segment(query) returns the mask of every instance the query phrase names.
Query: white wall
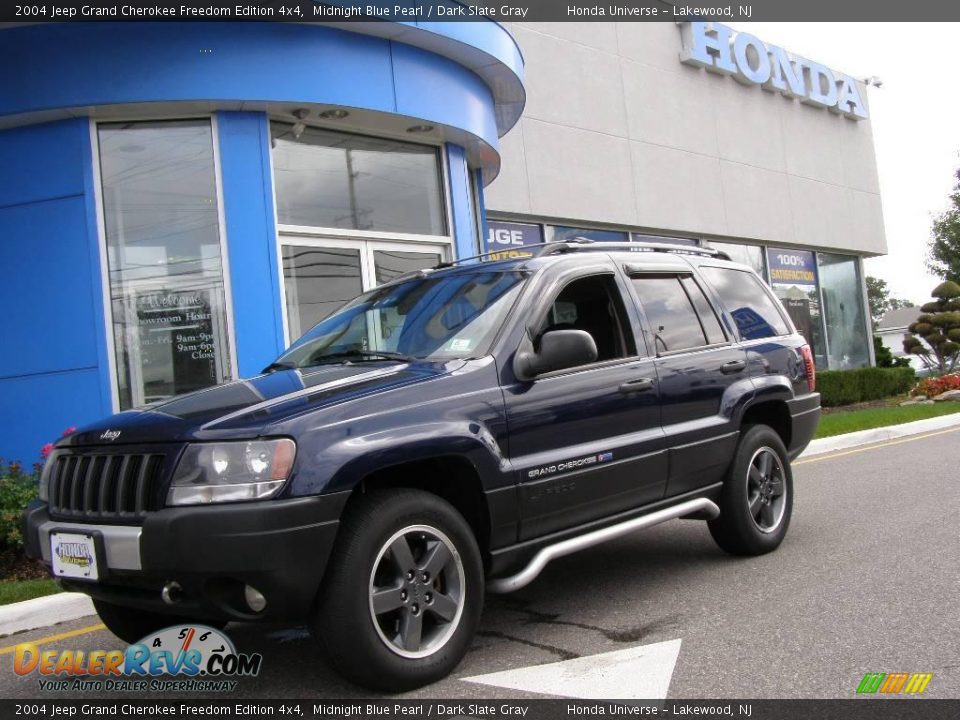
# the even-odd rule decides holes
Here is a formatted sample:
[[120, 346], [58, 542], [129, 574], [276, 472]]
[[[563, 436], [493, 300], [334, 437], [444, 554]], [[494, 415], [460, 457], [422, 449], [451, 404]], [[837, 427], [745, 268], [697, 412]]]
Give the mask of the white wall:
[[489, 212], [588, 223], [599, 223], [878, 254], [887, 252], [870, 120], [856, 121], [680, 63], [680, 28], [672, 22], [641, 23], [514, 23], [509, 25], [525, 56], [528, 100], [522, 120], [504, 139], [502, 173], [484, 194]]

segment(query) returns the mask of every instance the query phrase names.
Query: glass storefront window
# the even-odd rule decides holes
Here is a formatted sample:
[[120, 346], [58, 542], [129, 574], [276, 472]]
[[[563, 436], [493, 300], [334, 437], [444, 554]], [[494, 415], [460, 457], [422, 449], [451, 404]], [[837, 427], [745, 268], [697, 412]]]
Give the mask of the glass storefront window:
[[696, 239], [671, 236], [664, 236], [652, 235], [641, 233], [632, 233], [630, 238], [632, 242], [640, 242], [653, 243], [670, 244], [690, 246], [699, 246], [700, 242]]
[[629, 239], [626, 232], [607, 230], [589, 229], [565, 226], [551, 226], [547, 225], [547, 241], [568, 241], [577, 238], [584, 238], [600, 242], [625, 242]]
[[290, 339], [295, 339], [350, 300], [362, 293], [361, 249], [282, 245], [282, 257]]
[[491, 261], [518, 257], [525, 257], [532, 254], [524, 248], [532, 246], [538, 246], [543, 243], [543, 234], [541, 226], [536, 224], [508, 222], [508, 221], [489, 220], [487, 224], [487, 235], [485, 239], [484, 252], [492, 254], [486, 259]]
[[732, 243], [709, 241], [709, 247], [726, 253], [732, 261], [751, 267], [760, 277], [765, 279], [766, 275], [763, 248], [759, 246]]
[[777, 248], [767, 248], [767, 259], [771, 286], [799, 332], [806, 338], [813, 351], [817, 369], [828, 369], [828, 364], [822, 326], [817, 275], [815, 257], [812, 251]]
[[103, 124], [98, 129], [105, 227], [120, 407], [126, 409], [206, 387], [230, 379], [231, 374], [211, 123], [206, 120], [183, 121]]
[[406, 273], [436, 266], [446, 258], [446, 247], [439, 245], [416, 243], [399, 244], [387, 241], [334, 241], [321, 239], [287, 237], [282, 244], [284, 287], [287, 315], [288, 337], [292, 342], [365, 290], [390, 281]]
[[826, 330], [829, 368], [838, 370], [864, 367], [870, 364], [868, 347], [870, 342], [867, 330], [857, 257], [822, 252], [817, 254], [820, 281], [823, 300], [823, 317]]
[[298, 138], [293, 133], [293, 125], [271, 122], [277, 216], [281, 224], [301, 226], [440, 236], [446, 234], [441, 175], [437, 150], [433, 147], [384, 139], [352, 135], [307, 127]]

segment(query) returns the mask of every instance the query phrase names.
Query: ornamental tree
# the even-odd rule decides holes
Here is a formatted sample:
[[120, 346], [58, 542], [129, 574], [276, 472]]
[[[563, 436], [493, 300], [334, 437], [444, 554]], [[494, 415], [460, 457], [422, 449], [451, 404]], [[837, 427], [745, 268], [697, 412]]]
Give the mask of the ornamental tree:
[[955, 369], [960, 358], [960, 285], [951, 281], [946, 281], [935, 287], [931, 294], [936, 299], [921, 306], [921, 312], [916, 321], [908, 327], [910, 333], [903, 342], [904, 352], [919, 356], [926, 367], [941, 374], [951, 372]]
[[960, 169], [955, 172], [956, 182], [950, 196], [950, 203], [948, 208], [933, 219], [931, 230], [931, 238], [928, 245], [927, 268], [933, 274], [947, 280], [960, 281]]

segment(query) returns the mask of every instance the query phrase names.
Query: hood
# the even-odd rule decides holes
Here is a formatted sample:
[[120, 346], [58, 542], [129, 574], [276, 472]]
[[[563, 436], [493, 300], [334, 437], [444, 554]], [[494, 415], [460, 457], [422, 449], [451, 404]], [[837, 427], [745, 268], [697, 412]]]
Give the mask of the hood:
[[406, 385], [422, 383], [454, 371], [464, 361], [403, 363], [374, 361], [352, 364], [327, 365], [301, 370], [283, 370], [209, 388], [110, 416], [101, 421], [83, 426], [74, 433], [58, 442], [59, 447], [67, 446], [165, 442], [233, 436], [256, 436], [266, 426], [292, 416]]

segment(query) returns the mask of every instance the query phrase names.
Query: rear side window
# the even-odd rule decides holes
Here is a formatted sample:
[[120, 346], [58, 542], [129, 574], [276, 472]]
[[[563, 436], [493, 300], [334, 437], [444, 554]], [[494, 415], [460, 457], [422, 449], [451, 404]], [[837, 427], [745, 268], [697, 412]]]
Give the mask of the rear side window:
[[699, 296], [698, 300], [704, 304], [707, 315], [702, 324], [694, 303], [684, 285], [687, 279], [676, 276], [638, 276], [631, 279], [645, 313], [654, 333], [657, 353], [688, 349], [724, 341], [723, 333], [699, 287], [690, 279], [691, 289]]
[[701, 267], [700, 272], [715, 290], [735, 321], [742, 337], [746, 340], [758, 339], [787, 334], [789, 329], [776, 303], [767, 292], [759, 278], [753, 273], [730, 268], [710, 267]]

